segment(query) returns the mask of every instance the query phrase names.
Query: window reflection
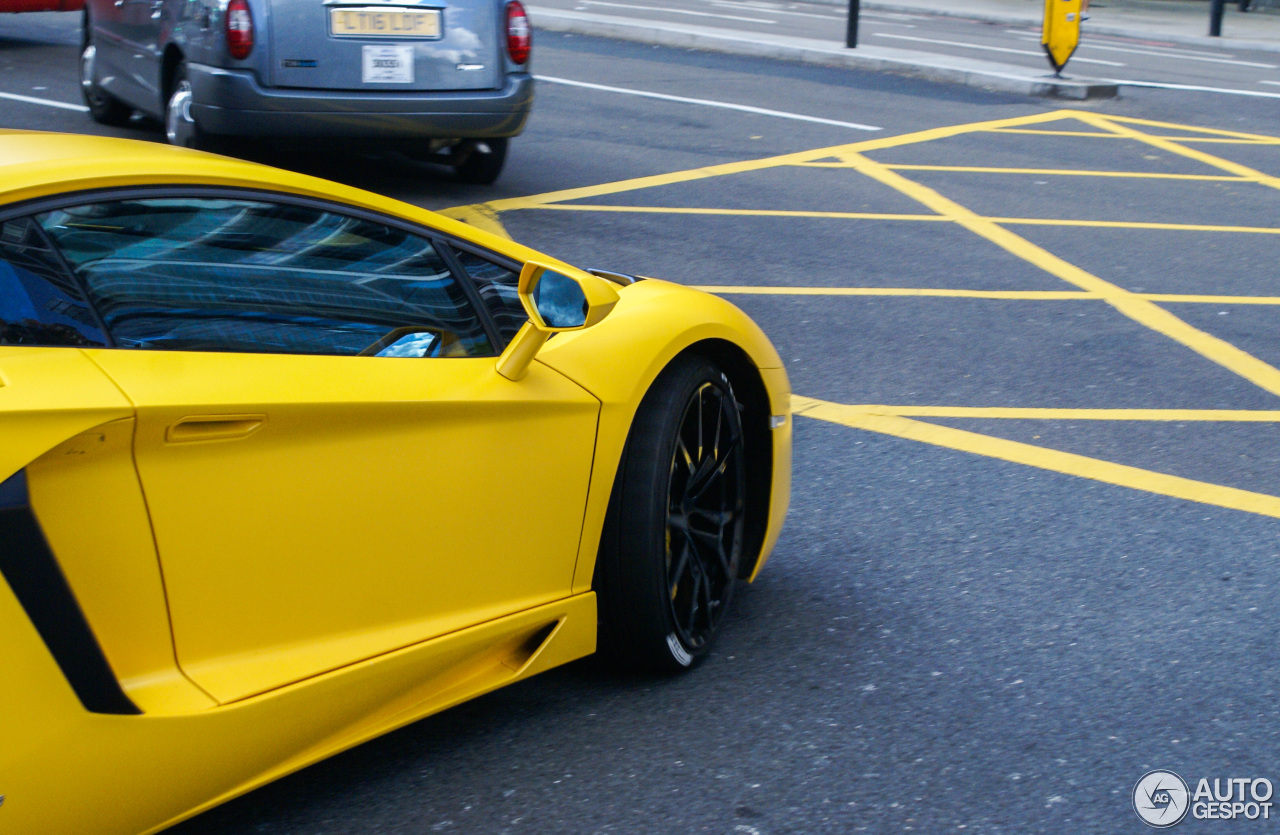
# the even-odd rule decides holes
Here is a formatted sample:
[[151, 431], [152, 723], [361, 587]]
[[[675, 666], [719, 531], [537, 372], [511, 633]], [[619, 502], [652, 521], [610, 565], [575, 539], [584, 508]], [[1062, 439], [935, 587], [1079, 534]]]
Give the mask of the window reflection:
[[106, 343], [75, 280], [65, 272], [41, 236], [38, 228], [27, 218], [0, 223], [0, 344], [44, 346], [100, 346]]
[[494, 349], [456, 279], [429, 240], [379, 223], [295, 205], [224, 199], [160, 198], [105, 202], [49, 212], [37, 218], [80, 277], [119, 346], [151, 349], [360, 355], [392, 331], [407, 328], [445, 335], [460, 356], [492, 355]]
[[457, 250], [456, 254], [471, 279], [476, 286], [503, 339], [508, 343], [529, 319], [518, 296], [519, 273], [487, 259], [463, 250]]

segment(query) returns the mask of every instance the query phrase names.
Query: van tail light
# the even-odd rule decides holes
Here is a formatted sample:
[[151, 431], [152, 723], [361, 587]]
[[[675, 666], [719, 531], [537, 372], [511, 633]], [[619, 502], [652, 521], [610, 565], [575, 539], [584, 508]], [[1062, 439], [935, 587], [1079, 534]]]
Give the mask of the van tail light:
[[225, 23], [225, 36], [229, 53], [234, 59], [242, 60], [248, 57], [254, 45], [254, 27], [252, 15], [247, 0], [230, 0], [226, 10]]
[[527, 14], [522, 4], [517, 0], [513, 0], [506, 5], [507, 40], [507, 50], [512, 61], [517, 64], [525, 64], [529, 58], [531, 47], [531, 28]]

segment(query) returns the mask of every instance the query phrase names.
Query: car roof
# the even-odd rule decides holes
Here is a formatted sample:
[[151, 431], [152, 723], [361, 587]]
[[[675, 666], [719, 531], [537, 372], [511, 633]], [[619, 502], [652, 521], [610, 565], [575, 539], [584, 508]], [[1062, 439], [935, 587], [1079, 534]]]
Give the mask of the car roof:
[[174, 185], [215, 186], [251, 189], [265, 189], [344, 203], [415, 221], [498, 250], [522, 261], [537, 256], [535, 252], [467, 225], [401, 201], [326, 180], [255, 163], [152, 142], [100, 136], [0, 129], [0, 211], [7, 205], [74, 192], [108, 188]]

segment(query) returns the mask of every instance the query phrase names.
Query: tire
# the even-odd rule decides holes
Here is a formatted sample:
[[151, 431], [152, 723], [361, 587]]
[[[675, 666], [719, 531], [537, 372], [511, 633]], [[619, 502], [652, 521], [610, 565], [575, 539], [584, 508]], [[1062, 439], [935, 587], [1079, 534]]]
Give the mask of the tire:
[[454, 166], [455, 175], [459, 181], [472, 184], [487, 185], [494, 183], [498, 178], [504, 165], [509, 143], [508, 138], [499, 138], [474, 141], [459, 163]]
[[91, 25], [87, 14], [84, 19], [84, 34], [80, 65], [81, 92], [91, 118], [101, 124], [113, 126], [124, 126], [130, 119], [134, 110], [100, 88], [96, 80], [96, 47], [93, 43]]
[[691, 668], [707, 655], [720, 631], [731, 601], [741, 558], [745, 509], [747, 463], [739, 406], [727, 377], [716, 365], [699, 355], [679, 357], [660, 375], [643, 400], [635, 418], [615, 482], [594, 577], [600, 614], [600, 647], [602, 655], [615, 666], [633, 672], [675, 673]]
[[167, 141], [172, 145], [197, 149], [212, 150], [214, 144], [211, 137], [203, 133], [191, 114], [192, 90], [188, 77], [187, 66], [184, 60], [175, 68], [170, 84], [164, 108], [163, 124]]

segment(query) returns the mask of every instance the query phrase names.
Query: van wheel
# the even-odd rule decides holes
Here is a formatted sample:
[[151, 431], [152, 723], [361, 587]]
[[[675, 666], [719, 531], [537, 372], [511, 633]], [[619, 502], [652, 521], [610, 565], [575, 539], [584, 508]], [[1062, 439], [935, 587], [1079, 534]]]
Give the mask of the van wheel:
[[[454, 167], [457, 179], [465, 183], [488, 185], [494, 183], [502, 171], [508, 147], [508, 138], [476, 140], [466, 143], [470, 147], [459, 154], [460, 160]], [[453, 151], [458, 152], [458, 146]]]
[[85, 22], [85, 43], [80, 59], [81, 91], [91, 117], [98, 123], [113, 126], [121, 126], [127, 123], [132, 115], [132, 109], [100, 88], [96, 80], [96, 47], [92, 41], [87, 16]]
[[192, 97], [192, 88], [187, 76], [186, 65], [184, 61], [175, 69], [164, 111], [164, 125], [166, 137], [169, 144], [181, 147], [197, 148], [201, 146], [201, 133], [191, 113]]

